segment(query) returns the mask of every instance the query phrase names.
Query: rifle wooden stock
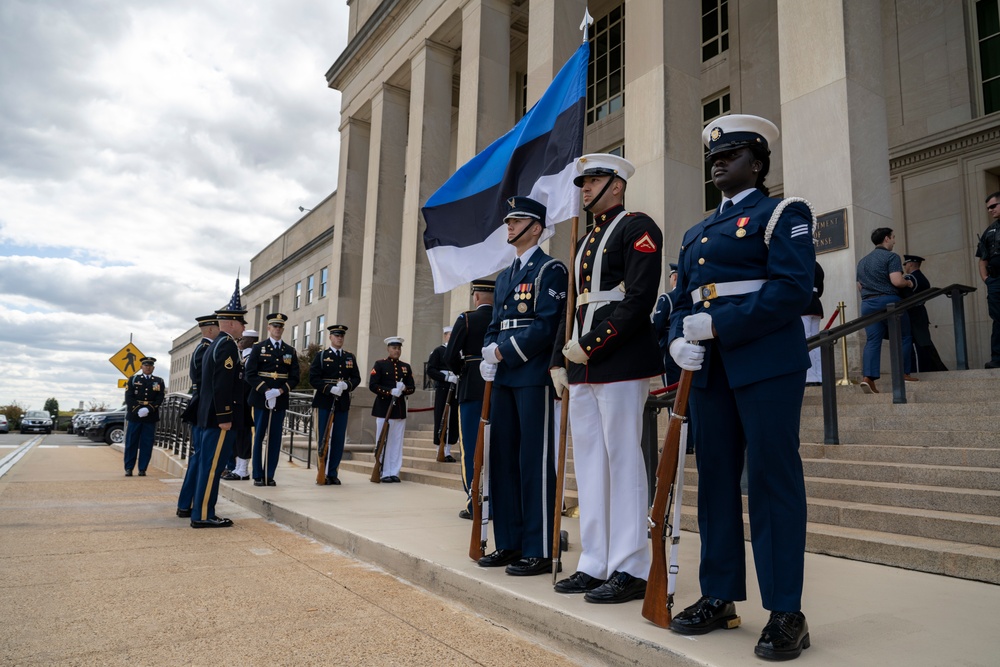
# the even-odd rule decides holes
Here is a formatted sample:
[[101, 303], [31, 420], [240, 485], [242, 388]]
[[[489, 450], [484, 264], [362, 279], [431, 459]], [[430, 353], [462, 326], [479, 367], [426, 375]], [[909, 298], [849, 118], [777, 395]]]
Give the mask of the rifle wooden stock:
[[472, 560], [477, 561], [483, 557], [487, 545], [488, 523], [488, 512], [485, 521], [483, 517], [484, 504], [483, 489], [487, 482], [483, 473], [488, 432], [492, 387], [492, 381], [487, 381], [484, 388], [483, 402], [474, 458], [474, 471], [470, 490], [473, 512], [469, 556]]
[[[665, 439], [663, 451], [657, 467], [655, 495], [649, 517], [649, 521], [652, 540], [652, 559], [642, 611], [642, 616], [660, 627], [668, 628], [671, 621], [672, 596], [668, 594], [668, 563], [667, 558], [668, 524], [667, 515], [678, 466], [681, 446], [687, 446], [680, 442], [682, 427], [686, 419], [687, 404], [692, 376], [690, 371], [682, 370]], [[681, 502], [681, 498], [673, 497], [673, 502]]]
[[374, 483], [380, 483], [383, 470], [385, 452], [388, 435], [390, 418], [396, 402], [396, 397], [393, 396], [386, 414], [382, 428], [379, 434], [375, 450], [375, 459], [370, 481]]
[[446, 440], [448, 433], [448, 426], [450, 418], [450, 406], [454, 392], [455, 383], [449, 383], [449, 386], [440, 426], [439, 441], [436, 462], [445, 462], [445, 452]]
[[323, 440], [318, 444], [317, 451], [317, 469], [316, 484], [321, 485], [325, 485], [326, 471], [326, 462], [329, 451], [329, 446], [337, 401], [338, 397], [335, 396], [329, 415], [328, 423], [324, 429]]

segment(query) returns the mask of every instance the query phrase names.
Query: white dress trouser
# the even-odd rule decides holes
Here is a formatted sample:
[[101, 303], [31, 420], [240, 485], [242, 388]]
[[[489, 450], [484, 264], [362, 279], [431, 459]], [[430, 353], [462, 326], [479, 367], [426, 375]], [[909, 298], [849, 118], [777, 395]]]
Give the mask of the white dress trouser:
[[[821, 357], [821, 349], [817, 347], [809, 351], [811, 366], [807, 371], [806, 382], [822, 382]], [[808, 338], [818, 334], [820, 326], [820, 316], [812, 315], [803, 315], [801, 318], [805, 332], [805, 337]]]
[[[403, 442], [406, 419], [390, 419], [388, 433], [384, 455], [382, 476], [398, 476], [402, 463]], [[386, 420], [382, 418], [376, 418], [376, 440], [381, 432], [383, 424]]]
[[622, 571], [641, 579], [646, 579], [651, 565], [647, 534], [648, 496], [646, 472], [641, 449], [642, 415], [649, 388], [649, 379], [601, 384], [573, 384], [570, 389], [570, 423], [573, 442], [573, 457], [579, 496], [582, 552], [577, 569], [595, 578], [608, 579], [614, 571]]

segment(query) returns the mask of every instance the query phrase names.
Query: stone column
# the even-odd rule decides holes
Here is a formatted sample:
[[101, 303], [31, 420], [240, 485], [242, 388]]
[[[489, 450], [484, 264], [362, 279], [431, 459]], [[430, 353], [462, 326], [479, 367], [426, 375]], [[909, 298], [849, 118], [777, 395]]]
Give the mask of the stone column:
[[[359, 322], [357, 342], [357, 352], [362, 369], [369, 369], [374, 360], [385, 356], [384, 337], [397, 335], [404, 184], [409, 102], [407, 91], [384, 83], [373, 97], [371, 104], [371, 131], [365, 212], [363, 262], [359, 299]], [[404, 358], [410, 361], [409, 352], [404, 352]]]
[[452, 123], [452, 94], [455, 51], [427, 40], [411, 59], [411, 83], [409, 121], [409, 139], [406, 152], [406, 185], [404, 197], [402, 240], [403, 253], [400, 267], [399, 310], [400, 335], [407, 339], [414, 370], [420, 375], [422, 366], [416, 362], [425, 360], [433, 348], [440, 344], [442, 325], [449, 324], [443, 310], [444, 298], [434, 293], [432, 275], [423, 242], [424, 222], [419, 210], [429, 197], [449, 176]]
[[[803, 196], [813, 204], [817, 214], [847, 208], [849, 248], [824, 254], [819, 259], [825, 271], [824, 302], [829, 313], [841, 299], [848, 305], [847, 319], [858, 317], [860, 304], [855, 275], [857, 261], [872, 250], [870, 232], [877, 227], [893, 227], [888, 157], [888, 137], [884, 91], [880, 4], [856, 0], [815, 0], [805, 3], [794, 0], [777, 0], [779, 43], [783, 170], [786, 196]], [[896, 224], [897, 246], [903, 249], [902, 224]]]

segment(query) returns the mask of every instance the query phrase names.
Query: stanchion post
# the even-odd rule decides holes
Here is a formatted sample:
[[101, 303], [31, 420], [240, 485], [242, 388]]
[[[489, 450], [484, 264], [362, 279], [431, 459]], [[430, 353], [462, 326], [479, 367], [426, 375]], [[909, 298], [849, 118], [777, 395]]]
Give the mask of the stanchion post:
[[[848, 352], [846, 336], [842, 336], [840, 340], [842, 359], [842, 373], [843, 377], [836, 383], [839, 386], [849, 386], [854, 384], [851, 380], [849, 375]], [[846, 323], [846, 314], [845, 316], [846, 306], [842, 300], [837, 304], [840, 312], [839, 319], [839, 324], [842, 325]]]

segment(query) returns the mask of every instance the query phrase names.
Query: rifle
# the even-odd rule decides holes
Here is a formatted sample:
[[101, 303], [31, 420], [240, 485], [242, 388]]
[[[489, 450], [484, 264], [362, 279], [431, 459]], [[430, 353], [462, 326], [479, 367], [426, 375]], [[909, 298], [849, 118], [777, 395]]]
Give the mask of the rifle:
[[[562, 391], [562, 408], [560, 412], [560, 428], [556, 474], [556, 492], [554, 508], [552, 548], [553, 552], [553, 584], [555, 584], [559, 572], [562, 548], [561, 531], [561, 521], [564, 499], [565, 472], [567, 451], [567, 440], [569, 401], [569, 391], [568, 386]], [[575, 279], [572, 278], [572, 272], [576, 262], [576, 249], [578, 229], [578, 217], [574, 216], [572, 220], [570, 258], [570, 279], [567, 291], [565, 344], [571, 339], [573, 330], [573, 319], [575, 314], [576, 290]], [[565, 359], [565, 365], [568, 370], [569, 361]]]
[[375, 452], [375, 459], [370, 481], [374, 483], [380, 483], [383, 470], [385, 451], [388, 435], [390, 418], [396, 402], [396, 397], [392, 396], [377, 442]]
[[[664, 443], [663, 454], [657, 466], [655, 495], [648, 519], [652, 537], [652, 558], [641, 615], [656, 625], [667, 628], [671, 623], [674, 590], [673, 585], [676, 579], [676, 547], [679, 542], [679, 527], [683, 466], [679, 462], [682, 435], [686, 434], [686, 416], [688, 397], [693, 373], [682, 369]], [[671, 563], [669, 575], [666, 554], [668, 533], [671, 540]], [[668, 520], [668, 510], [671, 502], [675, 504], [674, 526]]]
[[472, 528], [469, 551], [469, 557], [476, 562], [484, 555], [488, 540], [489, 504], [488, 455], [486, 451], [489, 447], [490, 429], [490, 412], [492, 381], [485, 382], [480, 424], [478, 430], [474, 462], [474, 471], [470, 490], [473, 510]]
[[271, 418], [273, 414], [273, 410], [269, 408], [265, 408], [268, 412], [268, 417], [267, 424], [261, 447], [262, 473], [262, 478], [265, 484], [266, 485], [269, 480], [268, 475], [268, 460], [269, 440], [271, 424]]
[[317, 469], [316, 484], [321, 485], [325, 485], [326, 479], [326, 466], [332, 429], [338, 397], [334, 396], [333, 403], [329, 415], [328, 422], [324, 430], [323, 439], [319, 444], [317, 450]]
[[445, 462], [445, 453], [446, 437], [448, 433], [448, 427], [450, 415], [450, 404], [453, 397], [455, 384], [450, 382], [444, 407], [440, 428], [439, 441], [436, 462]]

